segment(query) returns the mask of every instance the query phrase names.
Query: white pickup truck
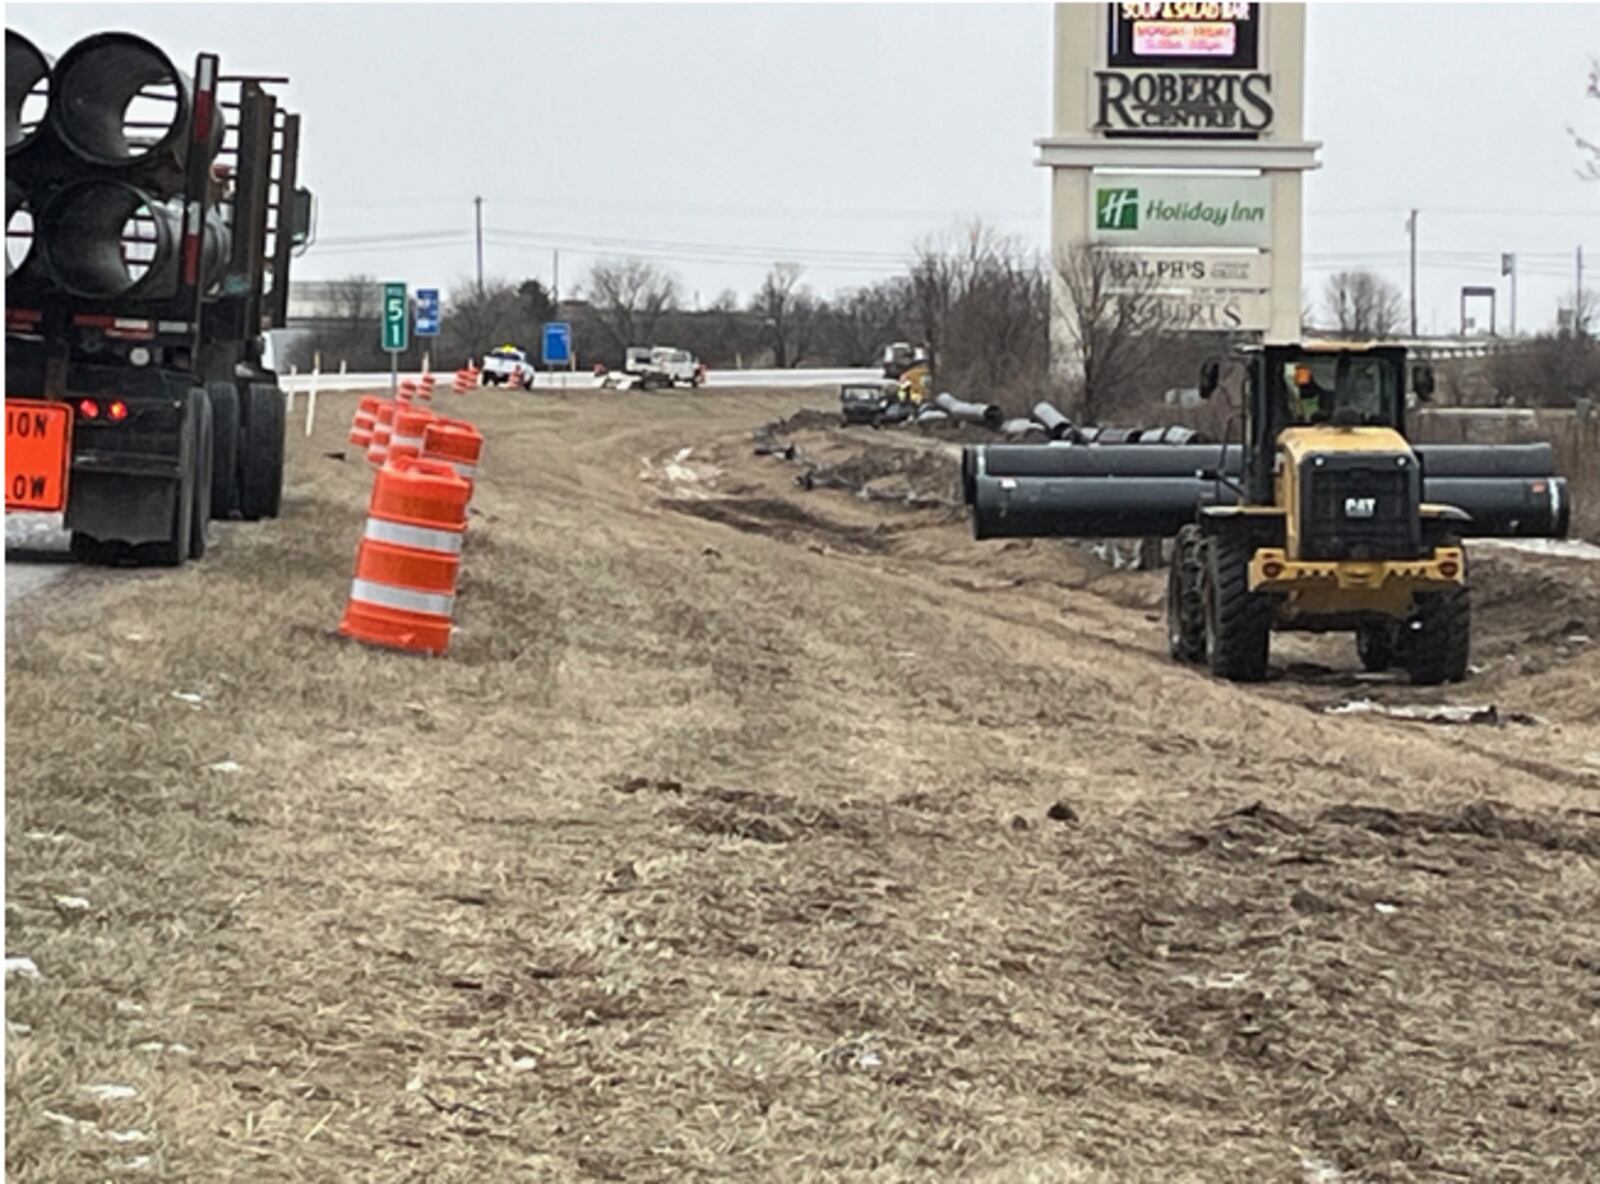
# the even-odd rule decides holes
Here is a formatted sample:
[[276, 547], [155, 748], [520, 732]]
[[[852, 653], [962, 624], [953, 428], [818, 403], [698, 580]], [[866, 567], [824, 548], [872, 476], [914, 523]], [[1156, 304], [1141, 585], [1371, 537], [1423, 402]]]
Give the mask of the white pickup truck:
[[535, 368], [528, 360], [525, 352], [507, 344], [491, 351], [485, 356], [481, 370], [483, 385], [507, 385], [529, 390], [533, 389]]
[[698, 387], [705, 382], [705, 368], [690, 351], [668, 347], [629, 347], [625, 355], [624, 372], [638, 379], [637, 385], [640, 389], [667, 388], [682, 384]]

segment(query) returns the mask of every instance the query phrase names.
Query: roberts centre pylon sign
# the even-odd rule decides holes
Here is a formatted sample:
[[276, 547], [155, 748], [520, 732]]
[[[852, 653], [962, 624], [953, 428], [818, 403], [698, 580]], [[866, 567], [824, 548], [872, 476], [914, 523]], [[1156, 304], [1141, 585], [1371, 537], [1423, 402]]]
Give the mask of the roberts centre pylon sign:
[[[1301, 309], [1302, 173], [1318, 166], [1319, 143], [1303, 140], [1304, 7], [1290, 4], [1130, 2], [1056, 5], [1053, 135], [1037, 141], [1040, 165], [1052, 169], [1051, 248], [1059, 259], [1085, 243], [1115, 258], [1114, 277], [1129, 290], [1154, 290], [1180, 329], [1253, 333], [1273, 342], [1299, 338]], [[1058, 288], [1051, 349], [1056, 365], [1071, 368], [1072, 312]]]

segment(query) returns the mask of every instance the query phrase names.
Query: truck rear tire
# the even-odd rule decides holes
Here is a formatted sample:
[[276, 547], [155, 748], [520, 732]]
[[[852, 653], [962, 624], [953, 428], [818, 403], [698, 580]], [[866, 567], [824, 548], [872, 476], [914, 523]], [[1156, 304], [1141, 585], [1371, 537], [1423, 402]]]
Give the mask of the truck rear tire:
[[1249, 538], [1215, 536], [1205, 545], [1205, 648], [1207, 664], [1215, 676], [1237, 682], [1260, 682], [1267, 677], [1274, 603], [1269, 596], [1249, 590], [1248, 569], [1255, 548]]
[[1205, 626], [1205, 608], [1203, 596], [1203, 573], [1204, 541], [1197, 526], [1190, 525], [1182, 528], [1175, 539], [1168, 580], [1166, 604], [1170, 656], [1181, 663], [1196, 664], [1204, 661], [1206, 653]]
[[210, 505], [211, 517], [226, 521], [238, 508], [238, 461], [240, 450], [240, 399], [238, 390], [230, 383], [212, 382], [207, 388], [211, 408], [213, 448]]
[[285, 448], [285, 409], [283, 393], [274, 385], [252, 384], [246, 389], [243, 410], [242, 453], [239, 466], [239, 511], [247, 521], [277, 517], [281, 506]]
[[1463, 586], [1446, 592], [1419, 595], [1416, 613], [1408, 625], [1405, 664], [1411, 684], [1421, 686], [1431, 686], [1462, 681], [1467, 676], [1470, 653], [1471, 611], [1469, 589]]

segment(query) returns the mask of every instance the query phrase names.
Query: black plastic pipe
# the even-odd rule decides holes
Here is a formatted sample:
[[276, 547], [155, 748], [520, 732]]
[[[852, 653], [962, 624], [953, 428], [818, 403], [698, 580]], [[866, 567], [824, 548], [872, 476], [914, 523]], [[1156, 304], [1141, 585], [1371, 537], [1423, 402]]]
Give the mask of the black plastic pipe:
[[1004, 421], [1004, 415], [1000, 407], [992, 404], [973, 403], [960, 400], [948, 393], [940, 393], [935, 396], [934, 404], [948, 415], [950, 419], [962, 423], [981, 424], [998, 431]]
[[[1203, 505], [1235, 505], [1238, 495], [1225, 483], [1192, 476], [1001, 476], [985, 473], [969, 463], [963, 465], [963, 493], [972, 510], [974, 536], [979, 539], [1005, 537], [1146, 537], [1174, 535], [1184, 525], [1195, 521]], [[1457, 529], [1463, 538], [1514, 537], [1565, 537], [1569, 528], [1571, 504], [1564, 477], [1531, 478], [1431, 478], [1424, 481], [1423, 501], [1459, 508], [1471, 517]]]
[[1040, 401], [1031, 408], [1031, 418], [1043, 427], [1052, 439], [1062, 439], [1070, 435], [1073, 429], [1072, 423], [1062, 412], [1047, 401]]

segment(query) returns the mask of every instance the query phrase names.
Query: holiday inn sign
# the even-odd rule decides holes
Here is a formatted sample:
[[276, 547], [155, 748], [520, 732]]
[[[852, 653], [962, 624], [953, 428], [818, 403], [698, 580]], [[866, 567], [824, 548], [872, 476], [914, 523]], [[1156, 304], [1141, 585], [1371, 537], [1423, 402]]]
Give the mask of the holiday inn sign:
[[1173, 175], [1144, 175], [1121, 177], [1096, 176], [1092, 184], [1090, 240], [1095, 242], [1128, 246], [1199, 246], [1262, 247], [1270, 245], [1271, 226], [1269, 186], [1264, 179]]

